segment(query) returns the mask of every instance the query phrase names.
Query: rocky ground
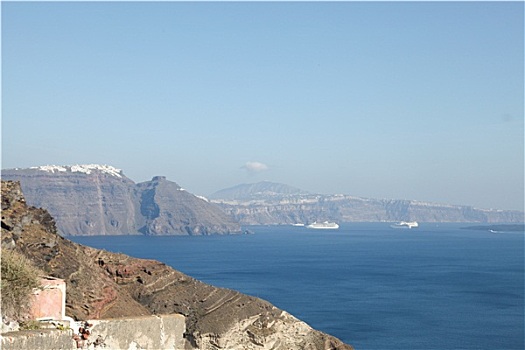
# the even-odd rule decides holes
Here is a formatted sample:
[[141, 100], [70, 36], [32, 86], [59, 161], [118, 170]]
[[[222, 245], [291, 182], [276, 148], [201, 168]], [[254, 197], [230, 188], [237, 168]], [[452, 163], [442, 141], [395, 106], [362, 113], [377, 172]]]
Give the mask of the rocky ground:
[[67, 285], [66, 314], [78, 320], [158, 314], [180, 313], [186, 316], [186, 349], [352, 349], [352, 347], [329, 335], [313, 329], [303, 322], [263, 300], [245, 295], [235, 291], [216, 287], [200, 282], [157, 261], [138, 259], [76, 244], [58, 235], [54, 221], [47, 211], [27, 206], [18, 183], [2, 181], [2, 247], [20, 251], [51, 276], [64, 279]]

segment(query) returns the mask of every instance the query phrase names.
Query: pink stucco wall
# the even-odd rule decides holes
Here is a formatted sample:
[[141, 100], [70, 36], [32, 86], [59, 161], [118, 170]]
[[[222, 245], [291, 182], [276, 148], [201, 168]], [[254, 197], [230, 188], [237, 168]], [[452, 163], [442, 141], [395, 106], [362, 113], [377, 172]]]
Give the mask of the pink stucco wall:
[[62, 320], [65, 316], [65, 301], [66, 285], [64, 280], [51, 277], [42, 277], [41, 282], [42, 288], [34, 291], [30, 315], [35, 319], [49, 319]]

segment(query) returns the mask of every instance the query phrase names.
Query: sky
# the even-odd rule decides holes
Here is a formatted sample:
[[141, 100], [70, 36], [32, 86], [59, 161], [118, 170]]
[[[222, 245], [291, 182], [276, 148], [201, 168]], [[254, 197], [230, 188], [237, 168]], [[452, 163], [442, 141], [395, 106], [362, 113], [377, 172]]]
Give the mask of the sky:
[[8, 2], [2, 1], [2, 169], [42, 165], [105, 164], [116, 166], [137, 183], [161, 174], [194, 194], [203, 195], [243, 183], [269, 181], [282, 183], [315, 193], [351, 195], [370, 198], [406, 199], [489, 208], [524, 210], [524, 3], [518, 2]]

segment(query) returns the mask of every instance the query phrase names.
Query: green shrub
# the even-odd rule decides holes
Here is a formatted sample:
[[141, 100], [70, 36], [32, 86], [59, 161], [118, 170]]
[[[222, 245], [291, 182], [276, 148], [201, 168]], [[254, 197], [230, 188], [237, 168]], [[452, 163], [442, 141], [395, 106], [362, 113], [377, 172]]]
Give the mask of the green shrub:
[[2, 316], [10, 319], [21, 320], [27, 318], [29, 310], [32, 292], [34, 288], [40, 287], [40, 279], [41, 271], [32, 264], [30, 260], [23, 255], [13, 250], [1, 249], [1, 280], [0, 287]]

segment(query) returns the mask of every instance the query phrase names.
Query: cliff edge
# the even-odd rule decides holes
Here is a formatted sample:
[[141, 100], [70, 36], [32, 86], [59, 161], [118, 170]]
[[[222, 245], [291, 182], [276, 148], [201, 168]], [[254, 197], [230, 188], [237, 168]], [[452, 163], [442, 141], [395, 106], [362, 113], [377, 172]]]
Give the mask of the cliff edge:
[[215, 287], [196, 280], [157, 261], [140, 259], [83, 246], [72, 242], [58, 235], [54, 220], [47, 211], [27, 206], [18, 182], [2, 181], [1, 187], [2, 209], [2, 248], [14, 249], [22, 253], [50, 275], [64, 279], [67, 285], [66, 314], [80, 320], [158, 314], [179, 313], [186, 317], [185, 349], [352, 349], [352, 347], [329, 335], [313, 329], [305, 323], [286, 312], [277, 308], [266, 301], [231, 290]]
[[32, 206], [45, 208], [55, 218], [59, 233], [64, 236], [85, 235], [123, 235], [134, 234], [157, 235], [197, 235], [242, 233], [240, 225], [221, 210], [219, 206], [192, 194], [182, 188], [176, 183], [168, 180], [162, 176], [155, 176], [152, 180], [136, 184], [119, 169], [106, 165], [89, 164], [68, 166], [42, 166], [23, 169], [10, 169], [2, 170], [2, 180], [19, 181], [27, 201]]

